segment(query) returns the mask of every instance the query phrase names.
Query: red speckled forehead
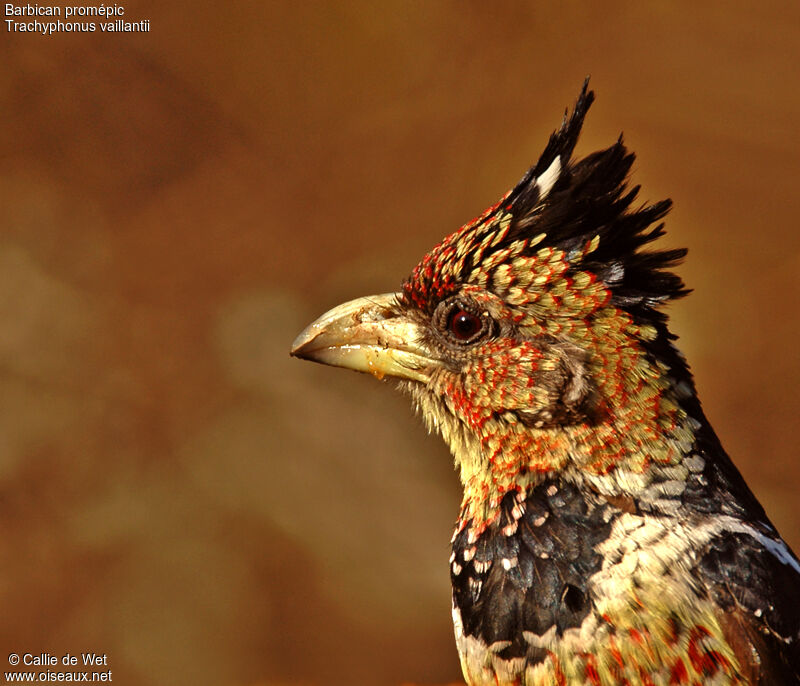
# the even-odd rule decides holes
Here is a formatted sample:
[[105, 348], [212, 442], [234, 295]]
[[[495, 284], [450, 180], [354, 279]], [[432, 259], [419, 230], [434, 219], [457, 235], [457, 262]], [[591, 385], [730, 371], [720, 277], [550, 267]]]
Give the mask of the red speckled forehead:
[[506, 232], [511, 219], [510, 213], [506, 209], [505, 214], [498, 211], [508, 194], [501, 201], [486, 210], [483, 214], [464, 225], [457, 231], [451, 234], [426, 254], [403, 285], [403, 293], [410, 303], [426, 312], [431, 313], [438, 302], [457, 291], [460, 285], [468, 281], [465, 266], [473, 265], [480, 256], [482, 239], [488, 243], [501, 240], [503, 231], [498, 230], [505, 216]]

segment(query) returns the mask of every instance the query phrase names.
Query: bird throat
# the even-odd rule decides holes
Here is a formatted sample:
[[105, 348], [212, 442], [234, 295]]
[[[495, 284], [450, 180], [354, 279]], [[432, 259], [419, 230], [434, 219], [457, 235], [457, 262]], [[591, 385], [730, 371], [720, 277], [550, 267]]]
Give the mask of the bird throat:
[[[524, 496], [545, 480], [557, 478], [589, 488], [605, 498], [621, 502], [634, 501], [664, 469], [675, 468], [681, 473], [683, 461], [691, 456], [701, 422], [691, 416], [686, 408], [694, 399], [694, 390], [686, 381], [672, 376], [668, 367], [653, 357], [642, 354], [633, 360], [627, 372], [605, 375], [610, 380], [606, 387], [600, 386], [598, 406], [592, 415], [570, 423], [533, 427], [507, 413], [489, 417], [477, 432], [474, 425], [455, 414], [445, 401], [427, 394], [414, 394], [417, 406], [431, 430], [439, 432], [452, 451], [464, 490], [459, 529], [471, 528], [471, 537], [476, 537], [501, 517], [500, 504], [506, 494], [514, 492]], [[603, 370], [594, 369], [594, 379], [605, 379]]]

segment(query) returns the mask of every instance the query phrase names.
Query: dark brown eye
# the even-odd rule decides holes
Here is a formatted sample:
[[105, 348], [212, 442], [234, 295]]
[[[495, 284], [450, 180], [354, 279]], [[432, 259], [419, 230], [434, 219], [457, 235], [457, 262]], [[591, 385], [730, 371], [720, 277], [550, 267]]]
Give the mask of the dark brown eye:
[[440, 302], [435, 311], [432, 318], [432, 323], [438, 333], [447, 343], [462, 346], [469, 346], [484, 340], [492, 335], [497, 327], [488, 312], [484, 311], [478, 304], [458, 297], [454, 297]]
[[477, 336], [482, 331], [483, 323], [481, 319], [476, 315], [461, 308], [455, 307], [451, 312], [448, 319], [448, 329], [459, 341], [469, 341]]

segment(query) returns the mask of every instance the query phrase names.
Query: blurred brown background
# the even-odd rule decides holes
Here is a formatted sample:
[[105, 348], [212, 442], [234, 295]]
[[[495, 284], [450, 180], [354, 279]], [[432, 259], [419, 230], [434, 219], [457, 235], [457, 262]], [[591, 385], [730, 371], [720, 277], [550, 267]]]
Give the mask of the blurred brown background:
[[459, 676], [449, 614], [448, 540], [460, 497], [449, 456], [439, 440], [427, 436], [403, 399], [373, 379], [288, 359], [288, 345], [303, 325], [341, 299], [393, 289], [430, 246], [499, 197], [536, 158], [588, 73], [598, 96], [579, 147], [580, 154], [611, 143], [622, 130], [638, 157], [635, 174], [645, 199], [674, 198], [667, 243], [691, 248], [682, 273], [696, 293], [672, 307], [673, 325], [692, 364], [704, 404], [724, 443], [790, 544], [800, 548], [797, 447], [800, 238], [798, 234], [800, 4], [790, 2], [537, 3], [533, 2], [125, 3], [126, 18], [151, 20], [150, 34], [39, 36], [2, 31], [0, 203], [0, 663], [9, 652], [104, 651], [115, 682], [132, 686], [268, 684], [385, 684], [446, 682]]

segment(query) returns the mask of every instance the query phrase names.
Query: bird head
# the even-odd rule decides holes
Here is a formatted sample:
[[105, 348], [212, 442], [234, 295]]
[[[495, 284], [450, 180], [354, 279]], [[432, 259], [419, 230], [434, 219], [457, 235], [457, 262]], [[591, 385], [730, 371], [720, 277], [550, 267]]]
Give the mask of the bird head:
[[295, 356], [400, 380], [430, 429], [440, 433], [453, 452], [465, 490], [465, 504], [473, 520], [487, 520], [505, 492], [529, 488], [555, 472], [589, 476], [612, 496], [646, 472], [651, 464], [677, 465], [691, 443], [697, 423], [690, 416], [695, 395], [691, 377], [667, 330], [662, 304], [687, 292], [679, 278], [668, 270], [685, 255], [685, 250], [642, 250], [663, 233], [662, 217], [669, 211], [670, 201], [634, 206], [639, 187], [628, 187], [628, 177], [634, 158], [620, 139], [610, 147], [574, 162], [571, 156], [593, 96], [585, 83], [574, 108], [551, 138], [538, 161], [499, 202], [435, 246], [414, 269], [400, 291], [351, 301], [326, 313], [297, 336], [291, 352]]

